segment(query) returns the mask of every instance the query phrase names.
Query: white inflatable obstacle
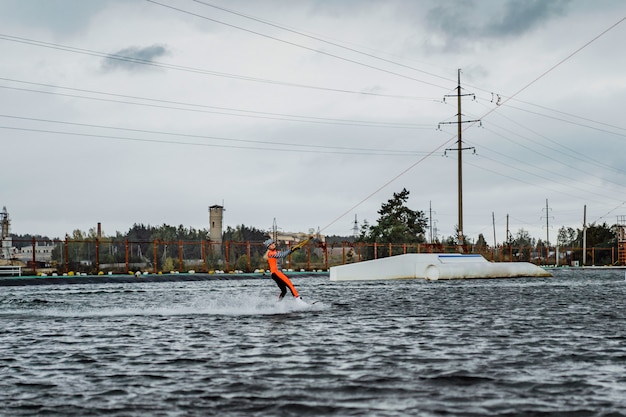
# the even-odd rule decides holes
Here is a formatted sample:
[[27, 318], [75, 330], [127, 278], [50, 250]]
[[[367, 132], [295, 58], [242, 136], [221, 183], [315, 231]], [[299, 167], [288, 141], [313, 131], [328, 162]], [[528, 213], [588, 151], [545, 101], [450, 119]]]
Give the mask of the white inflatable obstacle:
[[476, 254], [457, 254], [434, 253], [430, 254], [407, 254], [343, 265], [330, 268], [330, 281], [353, 280], [373, 280], [412, 279], [419, 278], [431, 280], [446, 279], [495, 278], [526, 277], [551, 277], [551, 273], [531, 263], [525, 262], [502, 262], [496, 263], [487, 261], [483, 256]]

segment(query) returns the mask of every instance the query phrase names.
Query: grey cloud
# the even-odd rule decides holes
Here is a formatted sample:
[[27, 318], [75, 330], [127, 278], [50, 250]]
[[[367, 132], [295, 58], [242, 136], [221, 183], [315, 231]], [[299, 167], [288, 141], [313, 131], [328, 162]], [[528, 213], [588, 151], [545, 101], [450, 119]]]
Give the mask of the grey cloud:
[[471, 25], [471, 19], [468, 18], [474, 8], [472, 1], [455, 5], [447, 3], [441, 4], [431, 9], [428, 13], [426, 19], [428, 25], [450, 38], [456, 38], [460, 36], [464, 36], [474, 31]]
[[484, 34], [488, 36], [502, 36], [519, 35], [538, 26], [552, 17], [562, 15], [565, 10], [569, 0], [556, 0], [552, 1], [536, 0], [531, 1], [525, 0], [512, 0], [506, 3], [504, 11], [501, 18], [487, 24], [484, 29]]
[[109, 4], [109, 0], [90, 0], [86, 1], [66, 0], [2, 0], [0, 4], [0, 16], [7, 20], [18, 21], [24, 26], [50, 29], [54, 33], [64, 36], [71, 35], [82, 31], [89, 26], [91, 19]]
[[454, 44], [463, 41], [487, 41], [521, 35], [530, 31], [551, 19], [565, 14], [570, 0], [509, 0], [505, 2], [476, 2], [472, 1], [460, 2], [443, 2], [429, 10], [426, 19], [427, 25], [439, 36], [444, 40], [442, 49], [449, 51], [459, 49]]
[[142, 63], [151, 63], [157, 58], [167, 55], [169, 53], [166, 47], [157, 44], [147, 47], [128, 47], [112, 54], [102, 62], [102, 69], [106, 71], [112, 71], [117, 69], [128, 70], [128, 71], [143, 70], [149, 68]]

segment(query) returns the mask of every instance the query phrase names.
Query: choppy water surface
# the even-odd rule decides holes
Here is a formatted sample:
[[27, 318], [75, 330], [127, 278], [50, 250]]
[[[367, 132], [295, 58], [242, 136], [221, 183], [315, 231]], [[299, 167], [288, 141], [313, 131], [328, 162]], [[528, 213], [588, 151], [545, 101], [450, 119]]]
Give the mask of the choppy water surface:
[[242, 280], [176, 283], [111, 284], [11, 287], [0, 288], [0, 413], [7, 416], [46, 415], [71, 416], [250, 416], [289, 415], [464, 416], [516, 415], [549, 416], [626, 416], [626, 283], [623, 271], [557, 271], [554, 278], [433, 282], [423, 280], [331, 283], [327, 277], [293, 279], [305, 299], [321, 301], [304, 309], [291, 302], [275, 303], [276, 289], [270, 280]]

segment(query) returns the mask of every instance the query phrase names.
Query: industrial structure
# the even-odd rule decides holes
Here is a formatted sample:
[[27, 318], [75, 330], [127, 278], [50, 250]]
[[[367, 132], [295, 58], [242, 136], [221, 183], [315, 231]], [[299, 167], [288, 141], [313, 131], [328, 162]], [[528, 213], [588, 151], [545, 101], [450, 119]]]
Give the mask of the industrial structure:
[[617, 216], [618, 242], [618, 263], [623, 266], [626, 265], [626, 215]]
[[8, 212], [6, 207], [3, 207], [2, 212], [0, 212], [0, 225], [1, 231], [0, 235], [2, 244], [0, 254], [0, 259], [6, 260], [10, 260], [13, 256], [12, 244], [12, 240], [10, 234], [10, 221]]
[[218, 243], [222, 243], [223, 223], [223, 217], [224, 207], [220, 205], [213, 205], [209, 207], [209, 238], [211, 242]]
[[217, 253], [217, 255], [221, 255], [221, 248], [223, 232], [223, 213], [225, 210], [223, 205], [213, 205], [208, 208], [209, 212], [209, 242], [214, 243], [213, 248]]

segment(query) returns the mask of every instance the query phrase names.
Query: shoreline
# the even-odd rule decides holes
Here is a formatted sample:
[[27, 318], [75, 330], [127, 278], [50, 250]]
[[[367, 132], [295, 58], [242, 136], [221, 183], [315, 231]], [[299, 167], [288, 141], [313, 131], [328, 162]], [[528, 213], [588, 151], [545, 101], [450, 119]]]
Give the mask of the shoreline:
[[[158, 282], [177, 282], [204, 281], [256, 279], [270, 279], [269, 274], [263, 273], [222, 273], [218, 274], [200, 273], [169, 273], [165, 274], [148, 274], [139, 276], [128, 274], [97, 275], [53, 276], [26, 276], [0, 277], [0, 287], [42, 285], [75, 285], [101, 283], [135, 283]], [[288, 271], [289, 277], [298, 278], [329, 277], [329, 272], [295, 272]]]

